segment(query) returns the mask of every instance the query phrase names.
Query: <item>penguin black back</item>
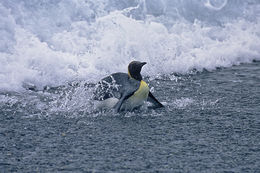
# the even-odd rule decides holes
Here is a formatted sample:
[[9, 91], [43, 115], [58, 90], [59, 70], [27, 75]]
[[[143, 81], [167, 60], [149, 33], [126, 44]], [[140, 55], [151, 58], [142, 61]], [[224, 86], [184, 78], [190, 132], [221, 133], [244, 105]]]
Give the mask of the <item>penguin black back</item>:
[[123, 94], [124, 92], [128, 91], [133, 93], [135, 91], [139, 88], [139, 84], [140, 82], [132, 78], [128, 78], [130, 77], [125, 73], [117, 72], [119, 73], [114, 73], [104, 78], [99, 82], [96, 85], [96, 86], [93, 97], [96, 100], [101, 100], [99, 101], [105, 100], [109, 98], [114, 97], [119, 99]]

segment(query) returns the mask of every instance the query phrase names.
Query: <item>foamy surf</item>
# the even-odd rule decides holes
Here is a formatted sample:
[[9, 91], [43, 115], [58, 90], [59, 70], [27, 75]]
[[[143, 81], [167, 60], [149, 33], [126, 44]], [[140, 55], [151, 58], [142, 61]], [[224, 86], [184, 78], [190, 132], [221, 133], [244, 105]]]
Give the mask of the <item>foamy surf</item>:
[[[148, 65], [143, 70], [143, 76], [152, 77], [177, 73], [186, 74], [195, 69], [199, 71], [204, 69], [213, 70], [219, 67], [227, 67], [260, 59], [260, 44], [259, 3], [255, 1], [250, 4], [241, 0], [240, 6], [229, 1], [218, 2], [212, 1], [205, 1], [192, 2], [193, 7], [189, 7], [185, 0], [177, 4], [169, 1], [146, 1], [122, 3], [117, 5], [103, 1], [87, 2], [79, 0], [73, 2], [61, 1], [50, 2], [6, 1], [0, 1], [1, 17], [0, 15], [2, 39], [0, 47], [0, 90], [18, 91], [23, 89], [24, 84], [29, 83], [41, 88], [45, 86], [58, 86], [70, 81], [83, 80], [90, 83], [94, 83], [104, 76], [117, 71], [126, 72], [128, 63], [134, 60], [146, 61]], [[153, 4], [157, 2], [161, 10], [157, 11]], [[195, 7], [207, 13], [208, 17], [198, 11]], [[192, 10], [194, 13], [193, 18], [187, 16]], [[185, 7], [186, 11], [176, 8]], [[256, 14], [254, 14], [249, 10], [254, 10]], [[243, 15], [238, 11], [242, 9]], [[230, 18], [225, 19], [225, 15]]]

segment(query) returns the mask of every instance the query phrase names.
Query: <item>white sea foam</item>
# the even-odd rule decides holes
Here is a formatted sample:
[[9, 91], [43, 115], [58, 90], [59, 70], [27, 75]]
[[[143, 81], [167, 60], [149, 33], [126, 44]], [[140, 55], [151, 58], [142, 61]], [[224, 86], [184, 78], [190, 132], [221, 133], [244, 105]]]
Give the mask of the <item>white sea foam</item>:
[[[87, 1], [80, 0], [68, 1], [64, 0], [56, 1], [20, 1], [12, 0], [8, 1], [0, 0], [0, 90], [21, 90], [24, 83], [29, 83], [41, 88], [46, 85], [57, 86], [76, 79], [80, 79], [90, 82], [96, 82], [104, 76], [117, 71], [125, 72], [129, 62], [133, 60], [147, 61], [147, 65], [143, 69], [142, 73], [147, 76], [169, 75], [175, 72], [186, 74], [193, 69], [200, 70], [204, 69], [213, 70], [217, 67], [228, 67], [238, 63], [250, 62], [255, 59], [260, 61], [260, 17], [259, 13], [260, 5], [257, 1], [251, 2], [253, 5], [241, 1], [237, 6], [230, 1], [225, 1], [221, 4], [215, 4], [216, 10], [210, 10], [209, 5], [214, 6], [214, 1], [203, 1], [193, 2], [189, 5], [185, 0], [175, 4], [171, 1], [163, 0], [157, 2], [161, 10], [155, 9], [157, 1], [137, 1], [120, 3], [115, 0], [107, 1]], [[194, 12], [189, 18], [190, 11]], [[243, 11], [239, 11], [239, 4]], [[227, 9], [231, 10], [231, 17]], [[194, 11], [195, 7], [200, 10]], [[256, 14], [248, 9], [254, 10]], [[202, 8], [208, 17], [203, 13]], [[237, 15], [243, 12], [242, 16]]]
[[225, 7], [228, 1], [229, 0], [206, 0], [205, 4], [204, 5], [210, 9], [215, 10], [220, 10]]

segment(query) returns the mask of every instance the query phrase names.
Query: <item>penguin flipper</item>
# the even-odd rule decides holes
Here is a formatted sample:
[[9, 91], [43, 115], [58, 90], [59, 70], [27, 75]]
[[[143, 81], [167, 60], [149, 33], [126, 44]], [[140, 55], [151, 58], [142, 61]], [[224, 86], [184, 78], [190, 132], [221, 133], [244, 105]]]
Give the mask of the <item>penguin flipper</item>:
[[122, 93], [120, 98], [116, 105], [114, 107], [117, 113], [118, 112], [119, 112], [121, 107], [125, 100], [126, 100], [130, 97], [138, 90], [140, 83], [140, 82], [133, 79], [129, 79], [127, 82], [128, 85], [125, 85], [125, 86]]
[[160, 108], [165, 106], [159, 102], [152, 94], [150, 91], [148, 97], [147, 101], [148, 101], [154, 104], [155, 105], [151, 107], [153, 108]]
[[115, 111], [118, 112], [119, 112], [122, 105], [124, 101], [130, 97], [130, 96], [134, 94], [135, 93], [130, 93], [132, 94], [124, 94], [116, 104], [114, 107]]

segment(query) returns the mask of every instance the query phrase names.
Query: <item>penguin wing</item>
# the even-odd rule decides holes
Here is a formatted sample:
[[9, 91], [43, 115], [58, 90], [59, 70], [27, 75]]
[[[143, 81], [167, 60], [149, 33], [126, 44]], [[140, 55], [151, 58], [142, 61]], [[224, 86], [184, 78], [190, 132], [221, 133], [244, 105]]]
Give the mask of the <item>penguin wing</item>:
[[148, 101], [154, 104], [155, 105], [151, 107], [153, 108], [159, 108], [164, 107], [152, 94], [150, 91], [148, 97], [147, 101]]
[[140, 82], [134, 79], [129, 79], [129, 77], [125, 84], [127, 84], [123, 86], [125, 87], [122, 87], [122, 94], [118, 102], [115, 106], [114, 109], [115, 107], [116, 112], [119, 112], [121, 107], [125, 100], [126, 100], [134, 94], [138, 89], [140, 85]]
[[116, 112], [119, 112], [121, 107], [125, 100], [127, 100], [130, 96], [134, 94], [134, 92], [130, 93], [132, 92], [126, 93], [128, 92], [125, 92], [120, 99], [116, 104], [114, 107], [114, 110], [115, 108]]

